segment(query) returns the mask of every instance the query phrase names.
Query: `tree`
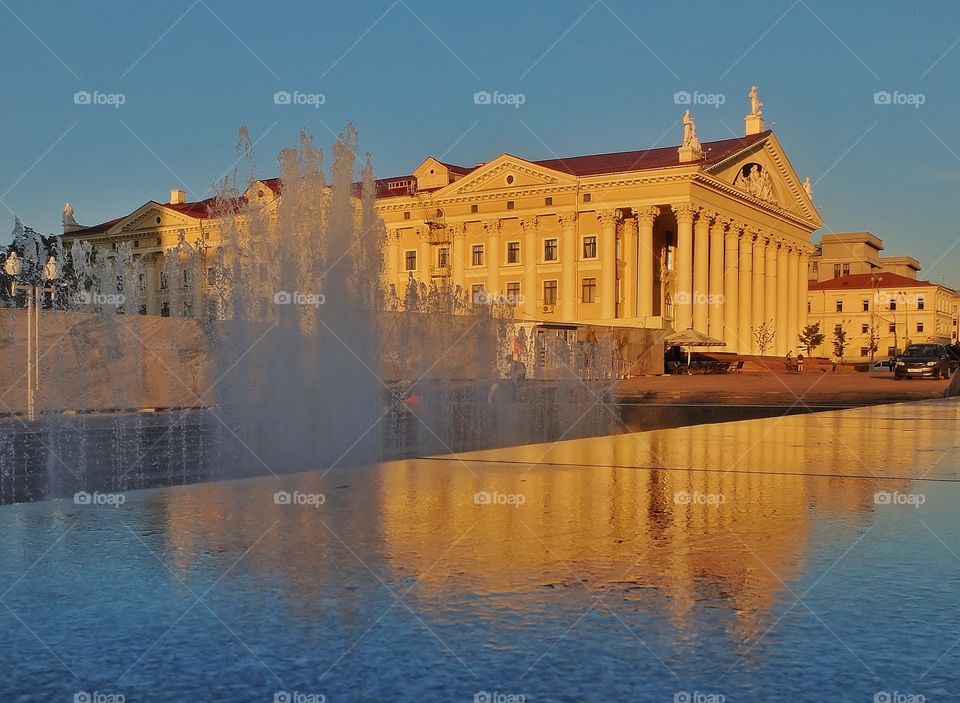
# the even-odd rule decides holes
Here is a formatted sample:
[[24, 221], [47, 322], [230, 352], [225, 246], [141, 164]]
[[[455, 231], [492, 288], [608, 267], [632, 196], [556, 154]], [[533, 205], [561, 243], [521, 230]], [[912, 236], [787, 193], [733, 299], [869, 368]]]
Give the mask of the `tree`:
[[879, 347], [879, 338], [877, 325], [873, 324], [869, 329], [868, 345], [867, 349], [870, 356], [871, 363], [874, 361], [875, 355]]
[[772, 320], [769, 322], [764, 322], [758, 327], [753, 329], [754, 338], [760, 351], [760, 355], [764, 356], [768, 350], [772, 347], [776, 335], [776, 331]]
[[813, 351], [823, 343], [825, 336], [820, 330], [820, 323], [814, 323], [803, 328], [803, 330], [798, 339], [799, 345], [805, 349], [808, 356], [812, 356]]
[[847, 338], [847, 334], [841, 324], [837, 324], [835, 327], [833, 339], [832, 341], [835, 355], [842, 361], [844, 352], [848, 345]]

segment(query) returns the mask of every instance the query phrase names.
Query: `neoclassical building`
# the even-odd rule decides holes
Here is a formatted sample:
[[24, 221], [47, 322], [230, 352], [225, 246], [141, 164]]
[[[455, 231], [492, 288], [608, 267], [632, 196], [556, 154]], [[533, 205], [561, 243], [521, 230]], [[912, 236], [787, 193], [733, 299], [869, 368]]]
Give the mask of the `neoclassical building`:
[[[754, 90], [743, 137], [700, 143], [690, 111], [685, 114], [681, 146], [534, 161], [505, 153], [488, 162], [465, 168], [429, 157], [410, 175], [377, 180], [377, 209], [387, 227], [384, 280], [401, 298], [410, 281], [459, 285], [479, 304], [498, 299], [515, 305], [515, 320], [546, 326], [598, 325], [681, 330], [692, 328], [725, 342], [725, 349], [741, 353], [759, 353], [755, 331], [763, 325], [776, 333], [768, 352], [782, 354], [797, 347], [797, 337], [807, 318], [808, 257], [813, 251], [810, 234], [823, 224], [811, 199], [809, 180], [800, 181], [774, 133], [766, 128]], [[65, 240], [87, 239], [100, 249], [130, 238], [147, 263], [147, 314], [163, 314], [166, 282], [160, 280], [163, 253], [181, 237], [216, 247], [218, 226], [207, 210], [208, 201], [186, 202], [182, 191], [174, 190], [168, 204], [151, 201], [129, 215], [88, 229], [65, 217]], [[273, 179], [253, 182], [246, 198], [282, 198], [282, 184]]]

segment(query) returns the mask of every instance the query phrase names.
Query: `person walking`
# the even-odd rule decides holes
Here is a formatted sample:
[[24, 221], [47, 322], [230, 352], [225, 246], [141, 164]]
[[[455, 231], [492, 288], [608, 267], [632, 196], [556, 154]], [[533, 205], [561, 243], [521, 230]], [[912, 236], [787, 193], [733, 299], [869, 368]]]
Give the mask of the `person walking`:
[[803, 365], [804, 357], [802, 353], [799, 353], [796, 358], [797, 362], [797, 371], [802, 374], [803, 371]]

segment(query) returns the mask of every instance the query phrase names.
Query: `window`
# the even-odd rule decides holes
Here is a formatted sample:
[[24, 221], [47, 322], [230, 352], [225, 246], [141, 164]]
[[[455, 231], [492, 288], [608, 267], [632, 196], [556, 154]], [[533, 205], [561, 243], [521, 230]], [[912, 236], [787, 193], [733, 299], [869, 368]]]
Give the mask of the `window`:
[[843, 328], [842, 324], [839, 324], [835, 325], [835, 333], [839, 333], [838, 334], [843, 332]]
[[917, 309], [920, 310], [924, 310], [925, 308], [925, 300], [922, 296], [917, 299]]
[[850, 275], [850, 264], [843, 264], [843, 275]]
[[482, 266], [483, 262], [484, 246], [481, 244], [476, 244], [472, 246], [472, 266]]
[[160, 290], [166, 290], [168, 286], [167, 285], [167, 276], [165, 271], [160, 271], [159, 280], [160, 286]]
[[169, 317], [170, 313], [169, 302], [163, 302], [161, 305], [161, 312], [160, 310], [161, 317]]
[[507, 201], [506, 205], [506, 209], [509, 210], [513, 210], [515, 207], [515, 202], [511, 200], [512, 201]]
[[589, 259], [596, 258], [597, 254], [597, 236], [588, 236], [583, 238], [583, 259]]
[[449, 247], [440, 247], [438, 251], [438, 267], [443, 269], [449, 267]]
[[184, 269], [182, 273], [183, 273], [183, 287], [188, 288], [192, 287], [192, 271], [188, 269]]
[[405, 211], [403, 214], [403, 219], [405, 220], [409, 220], [410, 218], [410, 213], [409, 211]]
[[889, 303], [889, 310], [894, 311], [897, 309], [897, 303], [895, 299], [891, 299]]
[[138, 313], [141, 315], [146, 315], [147, 313], [147, 306], [144, 304], [142, 304], [138, 306]]
[[552, 206], [553, 204], [553, 198], [551, 197], [546, 197], [545, 200], [545, 206]]
[[836, 303], [836, 312], [841, 313], [839, 312], [843, 312], [843, 301], [841, 300], [837, 300]]
[[556, 280], [548, 280], [544, 282], [543, 296], [545, 305], [555, 305], [557, 300], [557, 294], [558, 284]]
[[582, 197], [582, 202], [587, 203], [591, 202], [591, 194], [587, 193], [584, 193]]
[[515, 305], [520, 302], [520, 282], [516, 281], [507, 282], [506, 288], [506, 292], [508, 299], [507, 303]]
[[815, 261], [813, 262], [812, 263], [812, 270], [815, 275], [819, 272], [819, 263]]
[[517, 241], [513, 242], [508, 242], [507, 247], [507, 264], [516, 264], [520, 262], [520, 242]]
[[544, 243], [544, 261], [556, 261], [558, 254], [558, 239], [547, 239]]
[[861, 327], [861, 333], [865, 334], [869, 333], [869, 325], [867, 324], [862, 324]]
[[870, 300], [866, 299], [862, 301], [862, 309], [864, 312], [868, 312], [870, 308]]
[[417, 266], [417, 252], [414, 250], [409, 250], [405, 252], [405, 271], [412, 271], [416, 270]]
[[584, 303], [595, 303], [596, 293], [597, 278], [586, 278], [582, 280], [582, 292], [581, 301]]
[[479, 212], [479, 208], [478, 204], [472, 204], [471, 207], [471, 213], [477, 213]]
[[840, 264], [835, 264], [834, 267], [834, 278], [840, 277], [841, 273], [841, 268]]
[[917, 322], [916, 326], [916, 330], [919, 334], [920, 333], [924, 332], [924, 323], [922, 322]]
[[472, 295], [472, 299], [475, 304], [481, 304], [486, 302], [485, 288], [484, 284], [474, 284], [471, 289]]
[[860, 350], [860, 357], [865, 357], [869, 356], [869, 348], [867, 347], [861, 347]]
[[139, 248], [140, 245], [139, 240], [134, 240], [133, 243], [133, 247], [135, 248]]
[[887, 356], [889, 357], [893, 357], [897, 355], [897, 350], [895, 346], [889, 346], [887, 349]]
[[888, 329], [889, 333], [896, 333], [896, 324], [894, 323], [890, 323]]

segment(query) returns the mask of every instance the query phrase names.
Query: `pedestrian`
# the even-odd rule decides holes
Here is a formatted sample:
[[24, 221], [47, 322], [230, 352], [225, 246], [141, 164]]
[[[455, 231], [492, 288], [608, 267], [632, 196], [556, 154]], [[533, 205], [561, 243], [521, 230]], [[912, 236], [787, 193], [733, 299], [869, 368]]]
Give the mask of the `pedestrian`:
[[796, 358], [797, 362], [797, 371], [801, 373], [803, 372], [803, 365], [804, 357], [802, 353], [799, 353]]

